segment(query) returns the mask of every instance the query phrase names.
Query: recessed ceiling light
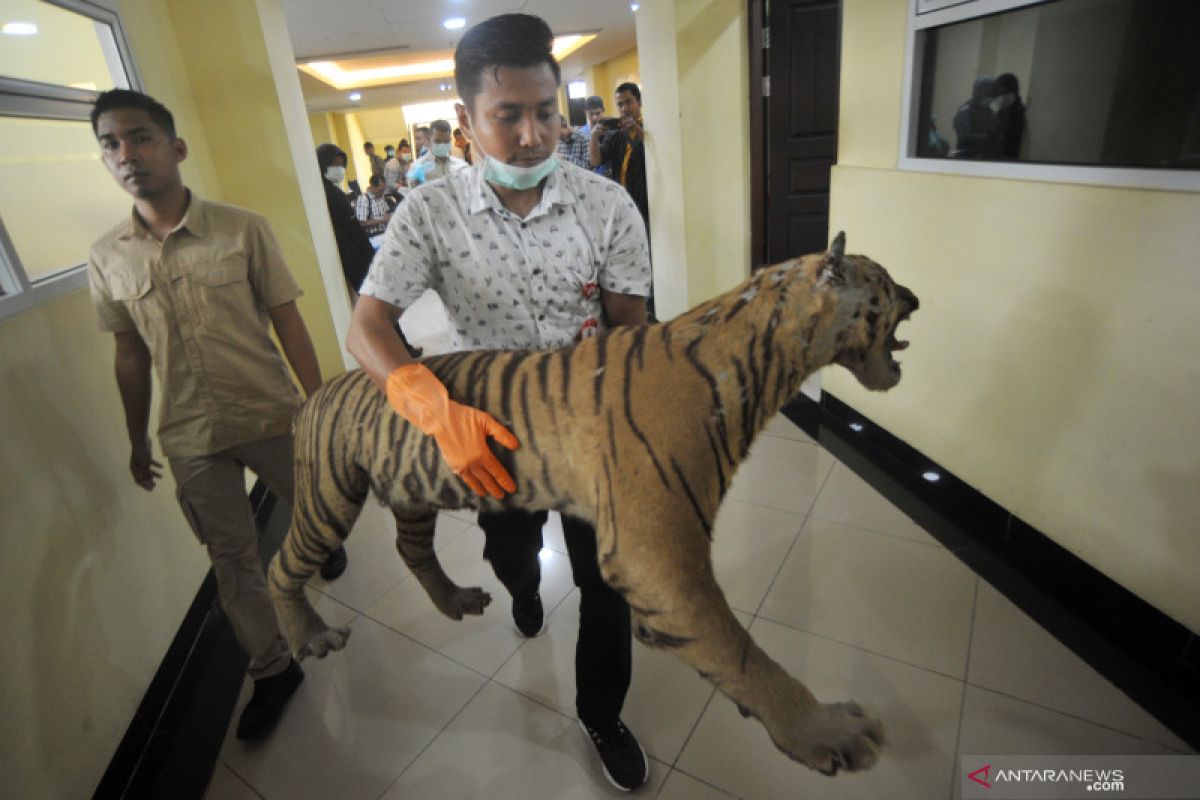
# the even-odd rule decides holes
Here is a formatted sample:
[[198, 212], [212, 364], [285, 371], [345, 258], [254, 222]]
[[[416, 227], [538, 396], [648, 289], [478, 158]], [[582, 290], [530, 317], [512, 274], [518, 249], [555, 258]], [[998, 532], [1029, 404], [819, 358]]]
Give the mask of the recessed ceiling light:
[[31, 22], [9, 22], [4, 24], [1, 29], [3, 34], [15, 36], [23, 36], [34, 35], [38, 32], [38, 28], [36, 24]]
[[631, 11], [635, 12], [639, 10], [640, 6], [640, 4], [635, 2], [630, 4]]
[[922, 476], [925, 480], [932, 483], [939, 481], [941, 477], [939, 473], [932, 471], [927, 471], [922, 474]]
[[354, 92], [349, 95], [349, 100], [356, 102], [361, 100], [361, 93], [357, 92]]
[[459, 29], [465, 26], [465, 18], [459, 17], [452, 17], [443, 21], [443, 27], [449, 30], [454, 30]]

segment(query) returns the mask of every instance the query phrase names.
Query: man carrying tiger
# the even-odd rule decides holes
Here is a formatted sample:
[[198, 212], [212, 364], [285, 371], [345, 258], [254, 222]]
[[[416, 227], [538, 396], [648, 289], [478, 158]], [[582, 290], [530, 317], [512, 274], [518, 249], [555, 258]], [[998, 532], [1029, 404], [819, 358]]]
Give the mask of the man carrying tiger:
[[[520, 525], [495, 526], [498, 512], [561, 510], [575, 577], [583, 592], [577, 674], [579, 717], [598, 748], [610, 781], [631, 789], [646, 780], [645, 755], [617, 717], [628, 681], [629, 614], [639, 641], [671, 650], [762, 724], [783, 753], [826, 774], [873, 766], [884, 739], [882, 726], [853, 703], [823, 704], [763, 652], [735, 618], [712, 574], [711, 535], [718, 507], [754, 438], [810, 373], [830, 363], [845, 366], [868, 388], [886, 390], [900, 381], [895, 328], [918, 307], [917, 298], [867, 257], [846, 255], [841, 234], [830, 250], [760, 271], [744, 284], [665, 324], [620, 326], [570, 344], [551, 324], [570, 318], [572, 303], [548, 290], [574, 280], [589, 301], [598, 297], [613, 323], [640, 323], [644, 313], [638, 291], [648, 286], [641, 221], [627, 197], [610, 195], [582, 169], [537, 166], [554, 141], [556, 71], [549, 56], [549, 31], [520, 16], [488, 21], [467, 34], [457, 52], [459, 88], [468, 106], [458, 114], [486, 163], [414, 191], [392, 222], [354, 315], [348, 346], [365, 368], [329, 381], [303, 408], [296, 421], [296, 506], [292, 526], [270, 569], [269, 586], [294, 651], [320, 657], [345, 645], [348, 629], [329, 629], [309, 604], [302, 590], [328, 550], [344, 541], [369, 493], [381, 498], [396, 514], [400, 554], [441, 611], [452, 618], [481, 613], [490, 600], [480, 589], [457, 587], [438, 564], [432, 541], [437, 509], [476, 508], [489, 537], [486, 554], [513, 595], [517, 622], [522, 626], [518, 558], [508, 573], [495, 552]], [[459, 348], [524, 344], [524, 350], [463, 352], [411, 362], [394, 335], [392, 319], [428, 285], [445, 298]], [[464, 79], [463, 48], [477, 44], [476, 30], [521, 27], [518, 39], [543, 43], [535, 60], [508, 62], [489, 49], [475, 80]], [[618, 651], [624, 664], [602, 648], [584, 653], [589, 597], [603, 596], [594, 583], [600, 580], [624, 600], [599, 639]], [[620, 692], [585, 688], [603, 669], [618, 677]], [[610, 702], [611, 718], [596, 719], [597, 698]], [[598, 230], [584, 223], [596, 213], [606, 221]], [[524, 530], [536, 529], [543, 517], [534, 514]], [[523, 179], [542, 190], [535, 200]], [[550, 236], [566, 234], [560, 250]]]
[[[398, 209], [360, 293], [347, 346], [400, 415], [436, 439], [442, 456], [474, 491], [499, 498], [517, 486], [487, 447], [488, 434], [509, 449], [518, 447], [517, 439], [485, 413], [450, 401], [439, 378], [396, 345], [393, 321], [429, 287], [438, 291], [450, 317], [454, 350], [538, 350], [562, 347], [598, 331], [603, 317], [613, 326], [645, 323], [650, 270], [644, 225], [631, 198], [618, 184], [557, 159], [559, 67], [551, 54], [552, 32], [541, 18], [513, 13], [489, 19], [465, 33], [456, 50], [456, 84], [465, 105], [458, 106], [458, 124], [475, 141], [476, 166], [414, 190]], [[609, 780], [620, 789], [633, 789], [647, 780], [647, 763], [643, 750], [619, 717], [631, 676], [630, 610], [622, 597], [600, 577], [594, 528], [581, 518], [564, 513], [563, 526], [575, 582], [581, 592], [579, 635], [576, 656], [577, 709], [580, 721], [595, 744]], [[478, 521], [486, 536], [484, 555], [513, 598], [513, 621], [524, 636], [537, 636], [543, 625], [538, 559], [546, 510], [482, 510]]]

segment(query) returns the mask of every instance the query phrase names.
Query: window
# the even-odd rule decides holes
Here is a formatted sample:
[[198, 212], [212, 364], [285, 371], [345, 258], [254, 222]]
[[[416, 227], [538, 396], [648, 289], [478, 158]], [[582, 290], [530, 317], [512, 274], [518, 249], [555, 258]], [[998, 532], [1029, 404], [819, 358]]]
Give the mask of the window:
[[915, 0], [911, 20], [906, 135], [902, 144], [902, 168], [996, 176], [1200, 191], [1200, 46], [1200, 3], [1184, 0]]
[[88, 115], [100, 91], [137, 86], [116, 13], [78, 0], [4, 0], [0, 20], [0, 318], [86, 284], [84, 265], [90, 244], [119, 220], [114, 210], [128, 205], [128, 199], [102, 166]]

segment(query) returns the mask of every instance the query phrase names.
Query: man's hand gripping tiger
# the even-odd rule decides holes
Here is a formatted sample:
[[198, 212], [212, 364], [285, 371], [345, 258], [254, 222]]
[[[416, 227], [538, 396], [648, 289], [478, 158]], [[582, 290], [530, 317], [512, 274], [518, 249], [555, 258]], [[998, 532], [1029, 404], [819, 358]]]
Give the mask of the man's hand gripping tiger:
[[350, 630], [329, 628], [306, 600], [304, 586], [332, 549], [344, 542], [370, 492], [391, 508], [397, 521], [399, 553], [444, 615], [481, 614], [490, 598], [478, 588], [460, 588], [445, 574], [434, 553], [433, 536], [437, 509], [556, 509], [595, 524], [601, 575], [629, 602], [636, 637], [647, 645], [669, 649], [765, 726], [776, 746], [792, 758], [828, 775], [873, 766], [884, 741], [883, 727], [852, 702], [824, 705], [758, 647], [732, 613], [713, 574], [710, 557], [713, 522], [724, 494], [756, 435], [813, 371], [831, 363], [847, 367], [867, 389], [889, 390], [901, 377], [892, 353], [908, 345], [895, 339], [895, 328], [918, 307], [917, 298], [868, 257], [846, 254], [840, 233], [827, 253], [805, 256], [758, 272], [749, 281], [665, 324], [618, 328], [557, 351], [466, 352], [423, 359], [456, 401], [489, 412], [522, 443], [516, 451], [494, 448], [518, 487], [502, 500], [476, 496], [446, 466], [434, 441], [398, 416], [362, 370], [346, 373], [315, 392], [296, 422], [296, 504], [291, 527], [269, 570], [269, 586], [292, 647], [300, 655], [322, 655], [344, 647]]

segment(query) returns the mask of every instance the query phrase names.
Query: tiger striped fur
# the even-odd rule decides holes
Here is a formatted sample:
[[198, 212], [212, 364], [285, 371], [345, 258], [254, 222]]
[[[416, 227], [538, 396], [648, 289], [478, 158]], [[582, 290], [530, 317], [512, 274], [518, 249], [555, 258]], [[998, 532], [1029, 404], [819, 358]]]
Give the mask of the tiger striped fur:
[[269, 586], [292, 647], [300, 655], [323, 655], [344, 646], [349, 630], [328, 628], [307, 601], [303, 588], [330, 550], [344, 541], [369, 493], [377, 495], [395, 513], [399, 552], [438, 608], [450, 618], [482, 613], [489, 599], [480, 589], [459, 587], [443, 572], [432, 546], [437, 509], [556, 509], [594, 523], [602, 576], [630, 603], [636, 637], [648, 645], [670, 649], [765, 726], [777, 746], [791, 757], [827, 774], [872, 766], [883, 741], [882, 726], [851, 703], [824, 705], [761, 650], [734, 617], [712, 573], [710, 551], [713, 522], [722, 498], [756, 435], [813, 371], [832, 362], [847, 366], [869, 389], [890, 389], [901, 377], [890, 351], [906, 346], [894, 338], [895, 329], [919, 304], [911, 291], [893, 283], [884, 269], [864, 256], [846, 256], [841, 233], [829, 251], [764, 269], [743, 284], [668, 323], [616, 329], [555, 352], [466, 352], [423, 359], [456, 401], [488, 411], [519, 438], [518, 451], [493, 448], [518, 485], [516, 492], [500, 500], [474, 495], [446, 466], [435, 442], [395, 414], [365, 373], [355, 370], [329, 382], [310, 398], [296, 422], [296, 502], [291, 529], [269, 569]]

